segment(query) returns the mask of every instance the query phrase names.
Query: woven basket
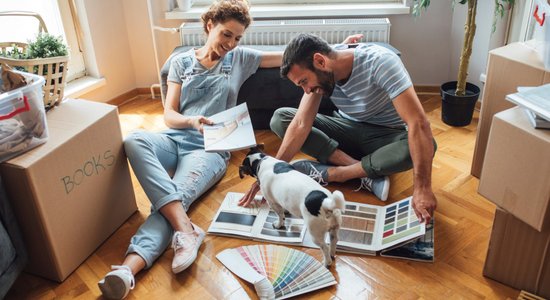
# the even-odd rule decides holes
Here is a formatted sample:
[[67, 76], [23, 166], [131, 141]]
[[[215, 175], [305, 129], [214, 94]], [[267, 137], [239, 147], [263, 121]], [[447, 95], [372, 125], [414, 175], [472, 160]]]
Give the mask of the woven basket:
[[[66, 81], [67, 71], [69, 56], [62, 56], [47, 58], [25, 59], [15, 59], [0, 56], [0, 63], [4, 63], [12, 67], [20, 67], [24, 68], [26, 72], [43, 76], [45, 79], [45, 84], [43, 88], [44, 94], [43, 98], [44, 104], [47, 109], [59, 104], [63, 98]], [[0, 12], [0, 16], [14, 16], [33, 17], [37, 19], [39, 23], [38, 31], [47, 33], [48, 31], [44, 22], [40, 15], [33, 12], [10, 11], [8, 12]], [[25, 53], [29, 44], [18, 42], [0, 42], [0, 51], [4, 53], [17, 47], [20, 52]]]
[[[26, 72], [41, 75], [45, 78], [45, 84], [43, 88], [44, 93], [43, 100], [46, 108], [50, 108], [58, 104], [62, 101], [64, 93], [64, 88], [66, 84], [67, 68], [69, 57], [67, 56], [61, 56], [57, 57], [32, 59], [15, 59], [3, 57], [0, 57], [0, 63], [4, 63], [12, 67], [23, 67]], [[15, 44], [16, 47], [20, 47], [22, 51], [26, 51], [26, 45], [22, 43], [0, 43], [0, 50], [3, 51], [7, 48], [11, 48]]]

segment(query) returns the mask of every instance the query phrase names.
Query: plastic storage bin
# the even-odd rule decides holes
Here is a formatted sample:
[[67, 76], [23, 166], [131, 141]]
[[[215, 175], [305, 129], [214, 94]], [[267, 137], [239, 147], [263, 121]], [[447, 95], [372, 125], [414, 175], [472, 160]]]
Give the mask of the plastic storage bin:
[[47, 124], [43, 100], [43, 92], [42, 88], [45, 82], [44, 77], [28, 73], [18, 72], [26, 78], [27, 85], [8, 92], [0, 93], [0, 162], [5, 161], [46, 142], [48, 135]]

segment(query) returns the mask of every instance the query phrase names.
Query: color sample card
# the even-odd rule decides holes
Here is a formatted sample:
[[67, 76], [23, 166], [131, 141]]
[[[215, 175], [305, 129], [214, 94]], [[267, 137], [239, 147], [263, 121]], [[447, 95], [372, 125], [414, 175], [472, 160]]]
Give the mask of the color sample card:
[[372, 245], [377, 213], [376, 209], [363, 206], [353, 205], [347, 204], [345, 213], [342, 216], [342, 224], [338, 236], [339, 236], [339, 240], [359, 244]]
[[410, 235], [421, 231], [420, 223], [413, 210], [411, 201], [407, 198], [406, 200], [392, 205], [386, 206], [382, 239], [382, 245], [386, 245], [402, 238], [410, 236]]

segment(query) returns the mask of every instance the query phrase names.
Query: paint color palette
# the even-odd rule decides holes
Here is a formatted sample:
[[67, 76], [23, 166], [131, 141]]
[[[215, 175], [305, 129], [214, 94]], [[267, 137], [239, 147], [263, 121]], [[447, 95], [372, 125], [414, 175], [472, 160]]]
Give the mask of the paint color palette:
[[[257, 292], [260, 298], [267, 298], [284, 299], [332, 285], [337, 283], [334, 277], [327, 268], [308, 254], [298, 250], [286, 247], [274, 245], [253, 245], [249, 246], [242, 246], [237, 248], [227, 249], [215, 256], [230, 270], [238, 276], [254, 284]], [[271, 283], [266, 287], [265, 280]]]
[[421, 229], [420, 223], [415, 214], [410, 200], [406, 199], [407, 200], [396, 203], [392, 205], [386, 206], [382, 239], [382, 245], [388, 244], [404, 237], [408, 237], [409, 235], [420, 231]]
[[342, 216], [342, 224], [340, 228], [339, 235], [338, 249], [345, 251], [361, 253], [355, 250], [360, 249], [366, 251], [378, 251], [386, 248], [422, 235], [425, 233], [425, 224], [420, 223], [416, 216], [412, 207], [412, 197], [384, 206], [378, 206], [358, 203], [346, 204], [346, 209]]

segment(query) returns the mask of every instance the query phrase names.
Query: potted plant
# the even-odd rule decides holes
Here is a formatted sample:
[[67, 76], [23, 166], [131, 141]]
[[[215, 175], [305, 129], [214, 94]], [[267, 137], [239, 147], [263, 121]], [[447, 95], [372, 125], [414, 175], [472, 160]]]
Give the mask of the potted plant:
[[[447, 124], [453, 126], [465, 126], [470, 124], [475, 106], [479, 96], [480, 88], [471, 83], [467, 82], [468, 69], [471, 55], [473, 42], [476, 30], [476, 25], [475, 20], [477, 12], [477, 4], [478, 0], [460, 0], [459, 3], [468, 5], [468, 10], [464, 30], [464, 38], [460, 58], [457, 80], [445, 83], [441, 85], [442, 106], [442, 120]], [[505, 10], [513, 5], [515, 0], [494, 0], [495, 6], [493, 25], [493, 32], [494, 32], [497, 18], [503, 16]], [[422, 10], [427, 9], [430, 4], [430, 0], [413, 0], [413, 7], [412, 11], [414, 16], [419, 16]], [[452, 0], [453, 4], [455, 0]]]

